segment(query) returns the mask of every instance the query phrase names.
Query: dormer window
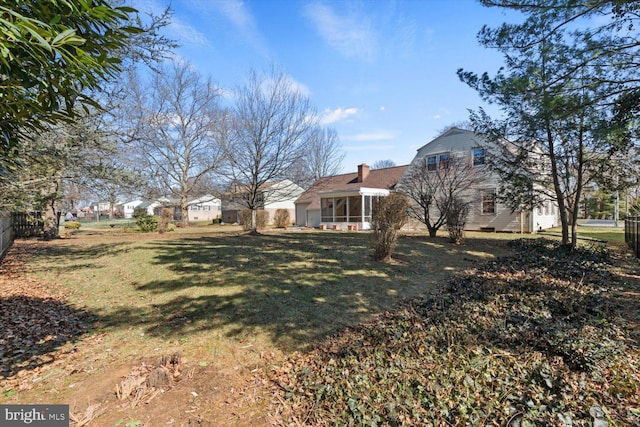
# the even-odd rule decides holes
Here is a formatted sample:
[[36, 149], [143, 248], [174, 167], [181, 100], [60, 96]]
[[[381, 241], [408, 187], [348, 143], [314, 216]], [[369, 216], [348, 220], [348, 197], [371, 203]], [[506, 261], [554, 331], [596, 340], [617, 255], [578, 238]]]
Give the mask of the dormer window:
[[434, 171], [438, 169], [447, 169], [449, 166], [449, 162], [450, 156], [448, 152], [429, 156], [427, 156], [426, 161], [428, 171]]
[[472, 149], [473, 159], [473, 166], [480, 166], [485, 164], [485, 149], [480, 147]]

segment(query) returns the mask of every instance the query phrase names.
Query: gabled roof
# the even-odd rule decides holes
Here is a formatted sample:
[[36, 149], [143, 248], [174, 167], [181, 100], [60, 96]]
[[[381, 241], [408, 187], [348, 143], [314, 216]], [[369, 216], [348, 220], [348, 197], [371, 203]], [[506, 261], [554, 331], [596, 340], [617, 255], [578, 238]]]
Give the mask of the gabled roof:
[[418, 149], [418, 153], [417, 157], [421, 157], [425, 155], [444, 151], [448, 151], [452, 149], [462, 151], [466, 151], [474, 147], [483, 146], [488, 142], [481, 136], [472, 131], [453, 127]]
[[336, 191], [355, 191], [361, 188], [379, 189], [392, 190], [400, 179], [406, 170], [408, 165], [394, 167], [370, 170], [361, 183], [358, 179], [358, 172], [344, 174], [325, 177], [318, 180], [295, 201], [295, 204], [310, 204], [307, 209], [320, 209], [320, 196], [319, 192]]

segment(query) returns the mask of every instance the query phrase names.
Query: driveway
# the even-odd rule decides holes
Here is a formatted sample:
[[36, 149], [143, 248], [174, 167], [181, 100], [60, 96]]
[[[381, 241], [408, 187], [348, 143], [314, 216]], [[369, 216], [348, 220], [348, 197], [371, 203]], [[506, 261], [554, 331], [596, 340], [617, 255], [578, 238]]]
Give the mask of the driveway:
[[[613, 220], [590, 219], [589, 219], [579, 223], [579, 225], [585, 226], [608, 227], [615, 227], [615, 221]], [[624, 220], [618, 220], [618, 227], [623, 227], [624, 225]]]

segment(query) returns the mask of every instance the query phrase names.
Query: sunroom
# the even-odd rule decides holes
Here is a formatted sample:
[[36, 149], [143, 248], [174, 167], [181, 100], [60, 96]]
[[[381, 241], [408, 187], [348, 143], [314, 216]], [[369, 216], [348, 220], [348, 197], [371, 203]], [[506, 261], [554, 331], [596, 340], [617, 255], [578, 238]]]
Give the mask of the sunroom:
[[368, 230], [372, 227], [370, 225], [372, 212], [372, 207], [375, 199], [388, 196], [390, 192], [389, 190], [376, 188], [361, 188], [363, 187], [349, 191], [342, 190], [319, 192], [320, 198], [321, 228], [336, 229]]

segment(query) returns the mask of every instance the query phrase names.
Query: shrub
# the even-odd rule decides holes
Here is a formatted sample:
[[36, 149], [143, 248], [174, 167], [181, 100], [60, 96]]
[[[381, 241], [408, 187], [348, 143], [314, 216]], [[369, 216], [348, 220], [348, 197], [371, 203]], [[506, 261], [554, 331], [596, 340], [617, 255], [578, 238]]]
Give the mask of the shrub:
[[81, 227], [81, 223], [77, 221], [69, 221], [64, 223], [64, 228], [70, 230], [77, 230]]
[[147, 214], [147, 212], [143, 209], [135, 208], [133, 215], [136, 221], [136, 225], [140, 231], [145, 232], [152, 232], [158, 230], [158, 220], [155, 216]]
[[279, 228], [286, 228], [290, 223], [290, 215], [288, 210], [286, 209], [277, 209], [274, 216], [274, 222], [276, 227]]
[[161, 235], [162, 234], [167, 231], [168, 231], [168, 227], [173, 218], [173, 210], [169, 208], [163, 208], [161, 212], [160, 221], [159, 219], [158, 227], [158, 231]]
[[[252, 212], [250, 209], [246, 208], [241, 211], [241, 220], [244, 231], [248, 231], [252, 230], [251, 220]], [[268, 220], [268, 212], [263, 210], [256, 210], [256, 229], [262, 229], [266, 228]]]
[[459, 197], [455, 196], [452, 198], [451, 205], [446, 216], [446, 220], [447, 228], [451, 242], [458, 244], [462, 244], [464, 230], [470, 209], [470, 203]]
[[372, 208], [372, 216], [371, 225], [373, 233], [372, 236], [373, 258], [378, 261], [388, 261], [391, 257], [396, 244], [399, 231], [406, 223], [408, 219], [408, 211], [410, 204], [407, 197], [398, 193], [393, 193], [388, 196], [374, 200]]

